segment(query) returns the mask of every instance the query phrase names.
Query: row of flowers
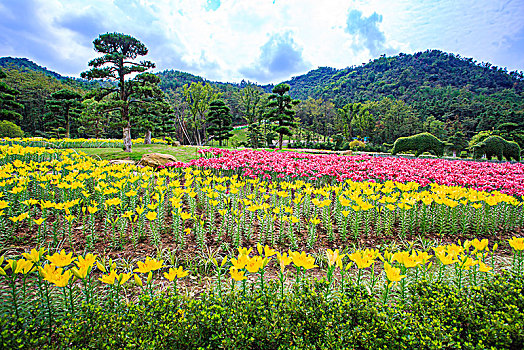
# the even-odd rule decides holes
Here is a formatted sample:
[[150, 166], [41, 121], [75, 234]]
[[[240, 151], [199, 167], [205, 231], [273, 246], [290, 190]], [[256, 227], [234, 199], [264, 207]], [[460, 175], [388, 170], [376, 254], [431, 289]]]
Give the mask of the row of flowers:
[[[4, 138], [0, 139], [0, 145], [18, 145], [26, 147], [41, 147], [55, 149], [84, 148], [119, 148], [123, 146], [123, 142], [122, 139], [105, 139], [83, 138], [51, 138], [32, 137], [28, 138]], [[162, 139], [152, 138], [151, 141], [152, 144], [167, 144], [168, 142]], [[144, 138], [132, 139], [133, 144], [139, 144], [144, 143]]]
[[334, 178], [340, 181], [347, 179], [355, 181], [362, 181], [369, 180], [381, 182], [389, 180], [401, 182], [416, 182], [424, 187], [434, 183], [451, 186], [460, 186], [485, 191], [499, 190], [504, 193], [520, 196], [524, 194], [524, 165], [520, 163], [493, 163], [457, 160], [429, 159], [411, 159], [399, 157], [371, 157], [366, 155], [350, 156], [341, 156], [334, 154], [307, 154], [292, 152], [282, 152], [247, 150], [229, 150], [213, 148], [199, 150], [203, 157], [186, 163], [179, 162], [168, 164], [164, 167], [198, 167], [214, 169], [225, 171], [234, 171], [245, 176], [276, 180], [280, 178], [297, 178], [314, 180], [326, 178]]
[[[418, 280], [419, 276], [425, 279], [442, 281], [447, 267], [454, 266], [454, 282], [460, 287], [465, 281], [476, 285], [481, 277], [477, 273], [491, 273], [495, 263], [494, 254], [499, 245], [495, 243], [490, 249], [488, 239], [479, 240], [475, 239], [463, 243], [443, 245], [432, 248], [434, 254], [411, 248], [393, 253], [386, 251], [381, 254], [377, 249], [358, 250], [351, 253], [342, 253], [337, 250], [326, 249], [324, 261], [328, 264], [325, 278], [329, 284], [326, 293], [330, 294], [335, 283], [342, 292], [347, 282], [358, 285], [362, 283], [365, 270], [370, 269], [366, 279], [370, 289], [374, 291], [377, 284], [384, 283], [384, 300], [395, 283], [400, 282], [399, 297], [404, 298], [407, 279]], [[98, 259], [96, 255], [90, 253], [74, 257], [72, 252], [68, 253], [63, 250], [52, 254], [46, 254], [46, 250], [42, 248], [24, 254], [18, 259], [8, 259], [0, 258], [0, 276], [5, 277], [1, 280], [8, 283], [12, 293], [8, 301], [16, 315], [21, 301], [31, 295], [43, 296], [50, 291], [43, 284], [48, 283], [62, 289], [65, 309], [74, 308], [72, 297], [73, 289], [80, 284], [83, 288], [84, 301], [90, 304], [94, 299], [94, 294], [101, 291], [93, 286], [93, 272], [96, 268], [99, 272], [98, 280], [103, 284], [111, 286], [111, 298], [120, 301], [120, 288], [132, 278], [136, 285], [154, 296], [154, 272], [166, 268], [163, 260], [148, 257], [143, 261], [137, 262], [137, 267], [132, 270], [117, 272], [116, 263], [111, 260]], [[256, 245], [256, 254], [252, 255], [253, 248], [239, 248], [237, 257], [210, 258], [216, 269], [216, 289], [220, 296], [223, 292], [222, 284], [224, 274], [229, 272], [232, 291], [239, 282], [245, 295], [248, 275], [254, 276], [251, 281], [258, 284], [261, 291], [265, 290], [264, 276], [270, 269], [272, 258], [277, 258], [274, 266], [280, 285], [282, 296], [286, 291], [287, 265], [294, 264], [297, 284], [306, 277], [305, 271], [318, 268], [315, 257], [304, 252], [290, 251], [281, 253], [267, 246]], [[508, 241], [514, 253], [511, 270], [520, 275], [523, 271], [524, 238], [513, 237]], [[174, 292], [178, 292], [176, 281], [189, 275], [189, 271], [180, 266], [172, 266], [162, 274], [165, 279], [174, 283]], [[38, 293], [28, 292], [26, 284], [28, 276], [33, 274], [37, 277]], [[380, 261], [384, 276], [377, 275], [377, 266]], [[464, 280], [463, 271], [469, 272], [469, 279]], [[341, 278], [336, 278], [336, 270]]]

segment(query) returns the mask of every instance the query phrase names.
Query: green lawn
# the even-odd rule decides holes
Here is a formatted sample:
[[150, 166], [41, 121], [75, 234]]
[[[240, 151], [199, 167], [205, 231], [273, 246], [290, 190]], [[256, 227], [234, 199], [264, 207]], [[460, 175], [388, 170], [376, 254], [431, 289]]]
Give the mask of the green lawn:
[[178, 161], [186, 162], [190, 160], [198, 157], [197, 150], [203, 147], [187, 146], [175, 147], [166, 145], [156, 144], [149, 145], [141, 144], [134, 144], [131, 153], [127, 153], [118, 148], [76, 148], [75, 151], [81, 151], [92, 157], [106, 160], [129, 159], [137, 161], [141, 159], [144, 154], [153, 153], [160, 153], [173, 155]]

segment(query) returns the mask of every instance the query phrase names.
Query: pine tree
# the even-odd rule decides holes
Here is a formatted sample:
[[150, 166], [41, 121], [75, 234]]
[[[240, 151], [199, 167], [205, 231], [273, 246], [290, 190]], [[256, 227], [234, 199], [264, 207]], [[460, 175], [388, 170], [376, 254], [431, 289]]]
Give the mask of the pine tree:
[[[23, 105], [17, 102], [15, 98], [18, 93], [19, 92], [11, 88], [4, 82], [0, 81], [0, 120], [7, 120], [13, 122], [17, 122], [22, 119], [22, 115], [16, 111], [23, 109]], [[8, 76], [0, 69], [0, 80], [5, 78]]]
[[78, 93], [70, 90], [63, 89], [51, 94], [51, 99], [46, 102], [50, 111], [51, 112], [45, 114], [45, 126], [54, 130], [64, 130], [66, 139], [70, 137], [71, 123], [73, 119], [78, 119], [80, 115], [82, 105], [80, 101], [82, 96]]
[[148, 61], [132, 62], [139, 56], [145, 56], [148, 52], [147, 47], [137, 39], [131, 36], [119, 33], [108, 33], [100, 35], [93, 41], [94, 47], [97, 52], [104, 54], [102, 57], [96, 58], [89, 62], [89, 66], [93, 67], [91, 70], [81, 73], [81, 78], [92, 79], [110, 79], [118, 82], [117, 88], [106, 88], [101, 90], [100, 94], [108, 95], [116, 91], [118, 98], [118, 103], [114, 105], [120, 112], [123, 134], [124, 152], [131, 152], [132, 145], [131, 134], [131, 122], [129, 112], [129, 107], [134, 93], [136, 93], [135, 87], [137, 86], [136, 81], [130, 81], [126, 80], [126, 76], [135, 73], [141, 73], [155, 67], [155, 63]]
[[282, 149], [283, 139], [283, 135], [292, 136], [292, 131], [290, 128], [294, 126], [294, 118], [295, 112], [292, 108], [300, 102], [297, 100], [292, 100], [290, 96], [286, 94], [290, 89], [289, 84], [277, 84], [272, 90], [273, 93], [268, 97], [268, 102], [267, 106], [270, 110], [264, 115], [269, 121], [278, 123], [278, 125], [274, 127], [274, 131], [279, 135], [278, 149]]
[[234, 135], [230, 132], [234, 129], [231, 124], [232, 122], [232, 116], [230, 112], [230, 108], [225, 105], [224, 101], [220, 100], [215, 100], [210, 103], [209, 107], [209, 111], [207, 117], [207, 122], [211, 125], [207, 128], [207, 132], [219, 141], [219, 146], [222, 146], [222, 141], [230, 138]]

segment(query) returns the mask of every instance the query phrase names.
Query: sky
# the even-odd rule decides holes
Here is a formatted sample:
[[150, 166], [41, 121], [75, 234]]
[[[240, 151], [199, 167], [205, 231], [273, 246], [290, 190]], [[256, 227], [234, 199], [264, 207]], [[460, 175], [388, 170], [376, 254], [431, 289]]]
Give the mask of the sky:
[[140, 58], [156, 62], [155, 72], [170, 69], [185, 71], [211, 80], [227, 82], [239, 82], [243, 79], [260, 83], [277, 83], [320, 67], [344, 68], [365, 63], [384, 54], [388, 56], [437, 49], [514, 70], [524, 71], [524, 0], [323, 0], [36, 0], [0, 0], [0, 56], [24, 57], [63, 75], [78, 77], [82, 71], [88, 70], [88, 62], [97, 56], [92, 43], [99, 34], [114, 32], [129, 34], [143, 42], [149, 50], [148, 55]]

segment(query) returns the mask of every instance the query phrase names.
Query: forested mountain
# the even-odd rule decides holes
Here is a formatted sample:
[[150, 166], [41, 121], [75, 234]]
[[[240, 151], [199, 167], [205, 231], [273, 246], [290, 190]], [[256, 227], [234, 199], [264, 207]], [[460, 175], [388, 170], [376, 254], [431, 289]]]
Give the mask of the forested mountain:
[[496, 67], [488, 63], [478, 63], [470, 58], [466, 58], [436, 50], [429, 50], [413, 54], [401, 54], [390, 57], [383, 56], [361, 66], [351, 67], [339, 70], [328, 67], [321, 67], [308, 73], [286, 81], [291, 87], [292, 96], [299, 99], [304, 99], [308, 97], [330, 99], [344, 103], [348, 101], [359, 102], [370, 100], [375, 100], [385, 97], [398, 98], [406, 100], [412, 91], [422, 88], [439, 88], [450, 87], [458, 89], [465, 89], [474, 93], [483, 94], [489, 94], [507, 89], [514, 89], [518, 94], [524, 90], [524, 82], [522, 72], [509, 72], [505, 69]]
[[[376, 144], [389, 143], [397, 137], [424, 131], [429, 131], [444, 139], [453, 138], [458, 131], [467, 139], [482, 130], [497, 130], [501, 126], [515, 130], [524, 130], [524, 77], [522, 72], [509, 72], [505, 69], [436, 50], [429, 50], [413, 54], [401, 54], [390, 57], [382, 56], [365, 64], [341, 69], [321, 67], [285, 82], [291, 86], [290, 93], [292, 97], [302, 101], [296, 108], [297, 116], [303, 126], [329, 137], [342, 133], [348, 141], [354, 137], [363, 137]], [[58, 89], [69, 88], [84, 94], [101, 83], [68, 78], [42, 67], [26, 59], [5, 57], [0, 59], [0, 65], [8, 75], [4, 82], [21, 92], [17, 99], [24, 105], [22, 128], [31, 134], [42, 129], [46, 98]], [[254, 87], [260, 94], [271, 92], [273, 85], [260, 86], [249, 82], [231, 83], [213, 82], [192, 74], [173, 70], [166, 70], [155, 74], [161, 79], [160, 86], [181, 122], [189, 113], [188, 96], [183, 87], [194, 83], [211, 86], [230, 108], [236, 124], [247, 123], [241, 96], [246, 86]]]
[[83, 89], [88, 90], [100, 86], [100, 83], [96, 81], [88, 81], [83, 79], [71, 77], [64, 76], [56, 72], [47, 69], [26, 58], [0, 57], [0, 68], [9, 69], [15, 69], [21, 72], [34, 72], [39, 73], [46, 76], [54, 78], [59, 81], [63, 83]]
[[[461, 130], [470, 137], [477, 131], [495, 129], [501, 124], [508, 123], [524, 124], [524, 77], [522, 72], [511, 72], [487, 63], [478, 63], [472, 59], [435, 50], [429, 50], [411, 55], [401, 54], [391, 57], [382, 56], [361, 66], [338, 69], [322, 67], [287, 81], [291, 88], [290, 92], [293, 97], [303, 100], [310, 98], [333, 102], [336, 108], [340, 108], [349, 103], [363, 103], [371, 101], [379, 101], [385, 98], [402, 101], [411, 107], [419, 123], [418, 130], [430, 117], [440, 122], [445, 129]], [[375, 123], [381, 116], [375, 116]]]
[[22, 71], [32, 71], [39, 72], [44, 74], [55, 78], [59, 80], [63, 80], [67, 79], [67, 78], [55, 72], [49, 70], [45, 67], [40, 66], [32, 61], [26, 58], [0, 57], [0, 67], [5, 68], [15, 68]]

